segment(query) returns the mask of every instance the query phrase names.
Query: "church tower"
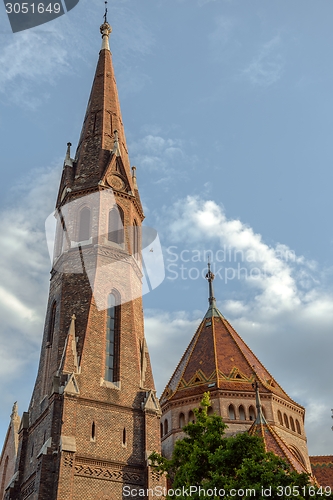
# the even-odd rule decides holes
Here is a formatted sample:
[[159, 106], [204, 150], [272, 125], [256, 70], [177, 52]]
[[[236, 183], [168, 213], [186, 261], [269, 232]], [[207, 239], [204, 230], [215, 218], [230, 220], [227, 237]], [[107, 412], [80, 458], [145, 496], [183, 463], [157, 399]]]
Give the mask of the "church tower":
[[308, 454], [304, 423], [305, 412], [304, 408], [292, 400], [245, 343], [217, 307], [213, 287], [214, 276], [209, 266], [206, 278], [209, 284], [209, 308], [175, 370], [160, 399], [163, 414], [160, 427], [162, 442], [162, 452], [166, 457], [170, 458], [176, 440], [185, 436], [182, 427], [195, 419], [193, 408], [198, 408], [204, 392], [210, 392], [211, 404], [209, 412], [219, 414], [228, 426], [227, 434], [230, 435], [251, 430], [252, 433], [260, 433], [263, 426], [253, 426], [258, 416], [258, 404], [256, 404], [256, 393], [253, 387], [260, 383], [260, 411], [269, 430], [276, 437], [275, 444], [268, 450], [276, 453], [276, 442], [283, 443], [282, 450], [288, 449], [287, 457], [293, 456], [295, 463], [299, 464], [299, 469], [311, 473], [311, 467]]
[[[102, 45], [89, 101], [75, 158], [71, 158], [70, 142], [67, 150], [55, 213], [57, 227], [49, 297], [38, 373], [29, 409], [24, 413], [20, 424], [16, 468], [4, 491], [5, 500], [119, 500], [123, 498], [136, 498], [136, 491], [160, 485], [159, 476], [150, 469], [147, 459], [151, 452], [160, 450], [159, 425], [160, 414], [147, 347], [144, 336], [141, 283], [143, 277], [140, 253], [141, 237], [140, 228], [144, 217], [135, 176], [135, 169], [131, 170], [109, 44], [111, 29], [105, 16], [105, 22], [101, 27]], [[152, 498], [150, 492], [143, 498]]]

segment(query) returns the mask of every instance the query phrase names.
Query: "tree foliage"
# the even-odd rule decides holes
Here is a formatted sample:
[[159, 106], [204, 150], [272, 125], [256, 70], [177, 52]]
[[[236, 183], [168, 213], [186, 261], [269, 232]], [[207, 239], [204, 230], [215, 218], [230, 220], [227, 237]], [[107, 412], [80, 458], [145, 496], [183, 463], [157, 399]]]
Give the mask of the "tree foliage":
[[[166, 473], [172, 485], [170, 494], [165, 498], [170, 499], [187, 499], [200, 500], [205, 498], [216, 499], [224, 498], [229, 500], [255, 498], [260, 500], [303, 499], [332, 498], [329, 489], [320, 488], [312, 483], [309, 475], [296, 473], [285, 460], [273, 454], [265, 452], [263, 440], [258, 436], [251, 436], [247, 433], [241, 433], [231, 437], [226, 437], [225, 432], [227, 427], [220, 416], [216, 415], [209, 416], [207, 411], [210, 404], [209, 393], [205, 393], [199, 409], [194, 410], [196, 417], [196, 421], [185, 426], [182, 430], [187, 434], [184, 438], [176, 441], [172, 456], [169, 460], [154, 452], [150, 457], [151, 463], [156, 470], [162, 473]], [[178, 494], [172, 494], [176, 489]]]

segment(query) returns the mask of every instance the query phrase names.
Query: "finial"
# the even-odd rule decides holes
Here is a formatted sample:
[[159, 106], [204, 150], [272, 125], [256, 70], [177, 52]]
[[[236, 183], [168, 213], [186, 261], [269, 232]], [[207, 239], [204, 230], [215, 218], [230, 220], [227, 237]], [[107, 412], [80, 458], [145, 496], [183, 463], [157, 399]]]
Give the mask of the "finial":
[[205, 277], [209, 283], [209, 302], [210, 306], [214, 306], [216, 305], [215, 300], [213, 286], [213, 281], [215, 277], [215, 276], [211, 271], [211, 266], [210, 259], [208, 259], [208, 271]]
[[106, 49], [106, 50], [110, 50], [109, 43], [109, 37], [112, 31], [112, 29], [110, 25], [107, 20], [107, 11], [108, 13], [107, 5], [107, 1], [105, 1], [105, 6], [104, 23], [100, 26], [100, 31], [102, 35], [102, 46], [101, 50]]
[[15, 402], [12, 408], [11, 418], [15, 418], [13, 417], [17, 416], [18, 412], [18, 406], [17, 402]]

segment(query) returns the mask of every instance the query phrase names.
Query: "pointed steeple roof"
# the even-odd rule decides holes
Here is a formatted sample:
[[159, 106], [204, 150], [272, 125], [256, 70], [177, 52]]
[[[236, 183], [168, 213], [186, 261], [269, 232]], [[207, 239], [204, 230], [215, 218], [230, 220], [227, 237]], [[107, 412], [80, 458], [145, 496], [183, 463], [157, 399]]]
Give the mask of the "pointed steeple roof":
[[128, 192], [134, 192], [133, 183], [130, 168], [130, 164], [116, 83], [109, 43], [109, 39], [112, 29], [105, 17], [105, 21], [100, 28], [102, 36], [102, 46], [100, 52], [95, 75], [87, 108], [75, 159], [75, 188], [87, 188], [98, 185], [110, 164], [120, 157], [121, 166], [115, 168], [123, 178], [124, 182], [128, 185]]
[[257, 414], [256, 419], [250, 428], [248, 432], [251, 435], [258, 435], [263, 439], [266, 452], [271, 452], [287, 461], [296, 472], [301, 473], [308, 473], [307, 469], [291, 450], [285, 442], [274, 429], [273, 427], [268, 424], [263, 414], [262, 409], [259, 391], [259, 385], [256, 379], [253, 385], [256, 395], [256, 400]]
[[218, 309], [214, 295], [213, 284], [214, 276], [209, 266], [206, 278], [209, 284], [209, 307], [204, 317], [165, 389], [161, 397], [162, 406], [168, 401], [199, 394], [217, 388], [230, 391], [252, 391], [252, 384], [255, 379], [261, 381], [263, 392], [273, 393], [293, 403], [295, 402], [289, 397]]

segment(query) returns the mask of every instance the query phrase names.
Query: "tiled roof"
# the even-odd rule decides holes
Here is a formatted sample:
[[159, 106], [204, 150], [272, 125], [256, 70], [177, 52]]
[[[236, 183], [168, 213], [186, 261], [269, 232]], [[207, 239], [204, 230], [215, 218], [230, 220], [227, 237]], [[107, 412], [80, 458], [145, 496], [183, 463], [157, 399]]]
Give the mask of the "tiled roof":
[[265, 451], [271, 452], [280, 457], [286, 460], [296, 472], [301, 473], [308, 473], [305, 467], [289, 448], [287, 444], [284, 441], [270, 425], [264, 420], [264, 422], [257, 423], [257, 421], [253, 423], [251, 427], [248, 431], [250, 435], [258, 435], [263, 438], [265, 446]]
[[333, 456], [310, 456], [309, 458], [311, 463], [312, 471], [318, 482], [322, 487], [329, 486], [333, 489]]
[[207, 387], [214, 383], [219, 389], [234, 391], [253, 391], [251, 385], [256, 377], [261, 383], [261, 393], [273, 393], [288, 401], [293, 402], [234, 329], [217, 308], [214, 300], [213, 301], [180, 361], [161, 397], [161, 405], [172, 399], [177, 399], [191, 393], [199, 394], [198, 387], [201, 387], [201, 393], [207, 391]]

